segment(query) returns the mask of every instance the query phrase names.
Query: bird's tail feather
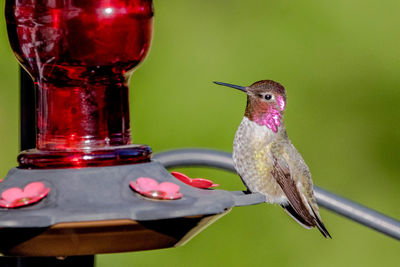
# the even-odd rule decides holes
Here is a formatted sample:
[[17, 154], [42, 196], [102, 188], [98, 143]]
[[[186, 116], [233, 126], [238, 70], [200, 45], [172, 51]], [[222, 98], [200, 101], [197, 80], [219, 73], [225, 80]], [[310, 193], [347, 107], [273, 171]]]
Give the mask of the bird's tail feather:
[[311, 209], [314, 215], [316, 222], [316, 226], [321, 233], [322, 234], [323, 234], [325, 238], [329, 238], [328, 237], [332, 239], [331, 235], [330, 234], [323, 223], [319, 217], [315, 212], [313, 208], [311, 206]]
[[310, 207], [313, 213], [313, 216], [315, 220], [311, 223], [307, 221], [295, 211], [295, 209], [289, 204], [287, 205], [281, 205], [286, 212], [296, 221], [302, 226], [307, 229], [311, 229], [312, 227], [316, 226], [321, 233], [325, 238], [331, 238], [331, 236], [328, 231], [319, 217], [311, 207]]
[[289, 216], [290, 216], [297, 222], [302, 226], [307, 229], [311, 229], [313, 226], [306, 222], [303, 217], [300, 216], [294, 209], [291, 205], [281, 205], [282, 207]]

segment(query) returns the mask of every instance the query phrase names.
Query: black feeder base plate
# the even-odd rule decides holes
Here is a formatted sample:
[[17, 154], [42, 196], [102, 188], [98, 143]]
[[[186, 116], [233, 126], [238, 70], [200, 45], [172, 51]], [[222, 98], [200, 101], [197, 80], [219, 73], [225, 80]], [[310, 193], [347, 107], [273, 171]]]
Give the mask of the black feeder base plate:
[[[232, 207], [256, 204], [266, 201], [261, 194], [245, 194], [240, 191], [211, 190], [194, 188], [181, 182], [174, 177], [158, 162], [142, 163], [141, 164], [75, 169], [44, 169], [34, 170], [14, 168], [10, 170], [4, 181], [0, 184], [0, 192], [12, 187], [24, 188], [28, 183], [39, 181], [51, 189], [47, 197], [34, 205], [13, 209], [0, 208], [0, 253], [6, 256], [32, 256], [36, 257], [86, 255], [156, 249], [182, 245], [210, 224], [228, 212]], [[141, 196], [130, 188], [129, 183], [140, 177], [150, 177], [160, 182], [169, 181], [180, 185], [183, 198], [176, 200], [150, 200]]]

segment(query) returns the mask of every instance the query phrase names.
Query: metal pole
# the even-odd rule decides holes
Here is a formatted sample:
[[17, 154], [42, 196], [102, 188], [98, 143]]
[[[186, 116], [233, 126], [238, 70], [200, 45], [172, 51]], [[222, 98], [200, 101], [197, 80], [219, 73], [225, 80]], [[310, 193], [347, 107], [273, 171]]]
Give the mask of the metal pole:
[[34, 85], [32, 79], [28, 73], [20, 66], [20, 149], [23, 150], [34, 148], [36, 147], [36, 109], [35, 90]]
[[[316, 186], [314, 186], [315, 193], [318, 204], [327, 209], [377, 231], [394, 238], [400, 241], [400, 221], [373, 210], [367, 207], [350, 200], [344, 198]], [[163, 152], [154, 155], [153, 160], [157, 160], [167, 168], [189, 166], [203, 166], [219, 168], [236, 173], [233, 164], [231, 153], [224, 152], [208, 149], [180, 149]]]

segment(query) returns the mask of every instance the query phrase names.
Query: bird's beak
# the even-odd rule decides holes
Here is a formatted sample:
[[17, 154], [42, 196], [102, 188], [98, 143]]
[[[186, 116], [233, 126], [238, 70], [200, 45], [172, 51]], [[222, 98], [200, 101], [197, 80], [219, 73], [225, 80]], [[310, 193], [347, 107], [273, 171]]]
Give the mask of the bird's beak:
[[240, 86], [236, 85], [228, 84], [229, 83], [218, 82], [214, 81], [214, 83], [220, 85], [229, 87], [237, 89], [243, 91], [243, 92], [247, 92], [247, 88], [245, 87]]

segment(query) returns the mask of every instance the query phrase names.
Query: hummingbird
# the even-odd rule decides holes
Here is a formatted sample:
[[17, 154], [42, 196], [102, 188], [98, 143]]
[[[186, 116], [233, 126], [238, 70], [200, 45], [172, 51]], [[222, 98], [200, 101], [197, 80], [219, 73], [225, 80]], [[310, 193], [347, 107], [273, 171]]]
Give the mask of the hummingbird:
[[281, 84], [271, 80], [261, 80], [247, 87], [220, 82], [213, 83], [237, 89], [247, 94], [247, 103], [244, 116], [236, 132], [233, 144], [233, 160], [235, 168], [249, 192], [257, 192], [265, 195], [267, 203], [279, 204], [294, 219], [301, 225], [308, 229], [317, 227], [325, 238], [332, 238], [321, 220], [318, 206], [314, 195], [311, 174], [308, 167], [300, 154], [292, 143], [287, 134], [283, 119], [287, 99], [285, 89]]

